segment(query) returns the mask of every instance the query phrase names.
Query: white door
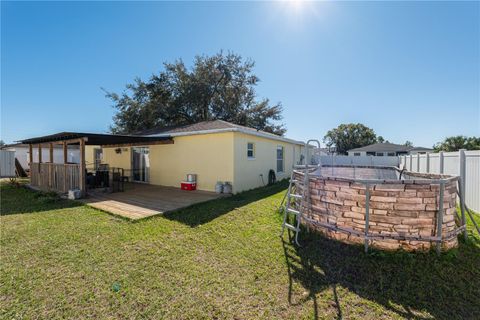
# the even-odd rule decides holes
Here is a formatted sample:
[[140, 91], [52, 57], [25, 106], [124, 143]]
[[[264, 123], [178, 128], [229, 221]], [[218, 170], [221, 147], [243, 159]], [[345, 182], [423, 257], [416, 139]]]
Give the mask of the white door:
[[138, 182], [142, 182], [146, 183], [149, 182], [149, 170], [150, 166], [149, 155], [149, 147], [132, 147], [132, 173], [133, 181]]

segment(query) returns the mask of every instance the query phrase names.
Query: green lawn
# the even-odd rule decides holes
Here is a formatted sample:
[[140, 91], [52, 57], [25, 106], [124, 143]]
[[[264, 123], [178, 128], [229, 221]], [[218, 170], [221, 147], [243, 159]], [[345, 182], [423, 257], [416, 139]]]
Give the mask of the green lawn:
[[196, 319], [200, 318], [241, 319], [263, 318], [280, 319], [322, 318], [331, 319], [394, 319], [398, 318], [441, 319], [480, 319], [480, 236], [461, 244], [458, 249], [438, 257], [434, 254], [380, 253], [363, 254], [363, 247], [350, 246], [328, 240], [315, 234], [301, 234], [303, 246], [299, 249], [288, 243], [284, 244], [278, 236], [282, 217], [275, 211], [285, 191], [285, 182], [277, 185], [198, 205], [178, 212], [133, 223], [76, 203], [36, 194], [26, 189], [3, 185], [1, 191], [0, 319], [54, 319], [59, 318], [126, 319], [141, 318]]

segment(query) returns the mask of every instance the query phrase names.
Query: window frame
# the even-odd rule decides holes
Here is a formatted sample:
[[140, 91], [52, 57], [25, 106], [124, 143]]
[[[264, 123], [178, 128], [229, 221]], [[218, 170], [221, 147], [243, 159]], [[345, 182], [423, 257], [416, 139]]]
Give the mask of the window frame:
[[[276, 149], [275, 150], [276, 168], [276, 172], [279, 173], [285, 173], [285, 147], [281, 145], [277, 145]], [[282, 158], [280, 159], [279, 160], [278, 153], [279, 149], [283, 150], [282, 151]], [[280, 160], [282, 164], [281, 172], [279, 169], [278, 171], [278, 164]]]
[[[247, 142], [247, 159], [250, 160], [255, 160], [256, 151], [256, 147], [254, 142]], [[252, 156], [249, 156], [249, 151], [252, 151]], [[249, 148], [250, 143], [252, 145], [252, 149]]]
[[359, 152], [354, 152], [354, 154], [352, 155], [357, 156], [361, 156], [361, 153]]

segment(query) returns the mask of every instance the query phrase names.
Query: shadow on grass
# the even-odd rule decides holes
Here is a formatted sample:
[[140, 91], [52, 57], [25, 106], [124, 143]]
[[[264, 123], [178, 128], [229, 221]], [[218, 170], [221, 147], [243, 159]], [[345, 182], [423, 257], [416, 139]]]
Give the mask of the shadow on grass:
[[18, 186], [9, 184], [2, 184], [0, 187], [0, 195], [1, 199], [0, 206], [0, 215], [24, 214], [38, 212], [82, 206], [82, 204], [78, 202], [69, 200], [61, 199], [49, 193], [37, 192], [31, 190], [22, 185]]
[[[362, 252], [363, 247], [349, 245], [329, 239], [313, 232], [308, 234], [303, 233], [302, 247], [296, 247], [288, 243], [283, 243], [290, 281], [289, 300], [290, 304], [300, 304], [309, 299], [313, 300], [315, 318], [318, 318], [316, 294], [325, 290], [332, 290], [338, 319], [343, 317], [342, 311], [349, 302], [336, 295], [339, 287], [345, 288], [361, 297], [375, 302], [402, 317], [416, 319], [480, 319], [480, 246], [474, 239], [466, 243], [461, 242], [459, 248], [443, 254], [440, 257], [433, 253], [413, 253], [401, 252], [391, 253], [376, 251], [366, 254]], [[292, 296], [292, 281], [299, 282], [310, 292], [308, 296], [295, 302]]]
[[288, 181], [284, 180], [273, 185], [259, 188], [237, 194], [230, 197], [217, 199], [195, 205], [175, 211], [166, 213], [162, 216], [168, 219], [177, 221], [192, 227], [207, 223], [222, 215], [235, 209], [270, 196], [288, 188]]

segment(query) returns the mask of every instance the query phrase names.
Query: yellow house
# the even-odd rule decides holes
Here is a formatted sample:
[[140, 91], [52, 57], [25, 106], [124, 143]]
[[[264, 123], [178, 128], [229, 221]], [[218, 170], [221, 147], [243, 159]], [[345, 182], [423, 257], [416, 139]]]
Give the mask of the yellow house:
[[219, 120], [213, 120], [185, 126], [148, 130], [137, 135], [145, 137], [168, 137], [174, 141], [170, 144], [136, 144], [132, 146], [93, 147], [87, 151], [87, 159], [101, 159], [101, 163], [108, 164], [110, 168], [123, 168], [130, 181], [158, 185], [177, 187], [186, 179], [187, 174], [197, 174], [197, 190], [214, 191], [217, 182], [230, 182], [235, 193], [266, 185], [269, 177], [269, 171], [273, 170], [277, 180], [285, 179], [290, 176], [293, 165], [299, 163], [303, 147], [303, 143], [269, 133]]

